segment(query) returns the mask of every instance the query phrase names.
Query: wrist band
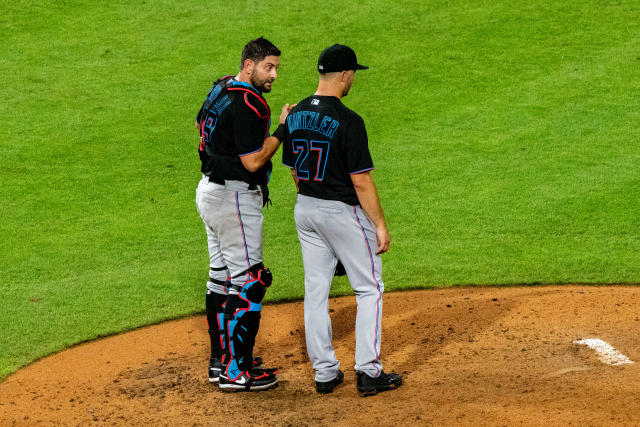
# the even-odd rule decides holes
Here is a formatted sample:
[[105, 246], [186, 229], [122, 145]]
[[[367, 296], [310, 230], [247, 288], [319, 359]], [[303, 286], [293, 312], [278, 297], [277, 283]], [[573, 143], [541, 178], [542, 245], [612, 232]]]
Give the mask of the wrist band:
[[281, 123], [273, 133], [272, 136], [276, 137], [281, 143], [284, 139], [285, 129], [285, 125]]

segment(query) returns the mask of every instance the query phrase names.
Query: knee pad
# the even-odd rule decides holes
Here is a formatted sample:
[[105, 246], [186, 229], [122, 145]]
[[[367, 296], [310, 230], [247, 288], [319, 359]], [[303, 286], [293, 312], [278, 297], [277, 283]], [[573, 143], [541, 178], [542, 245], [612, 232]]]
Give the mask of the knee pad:
[[[267, 288], [272, 284], [273, 276], [270, 270], [260, 263], [252, 267], [248, 272], [248, 277], [247, 281], [243, 286], [240, 292], [240, 295], [247, 299], [252, 303], [256, 304], [260, 304], [264, 298]], [[257, 307], [249, 311], [260, 311], [261, 307]]]
[[266, 293], [267, 287], [262, 285], [259, 281], [255, 280], [244, 285], [240, 294], [241, 296], [247, 299], [251, 303], [248, 311], [261, 311], [261, 303], [263, 300]]
[[263, 265], [263, 263], [258, 263], [249, 269], [250, 276], [252, 276], [254, 280], [258, 280], [263, 286], [268, 287], [272, 284], [273, 276], [270, 270]]

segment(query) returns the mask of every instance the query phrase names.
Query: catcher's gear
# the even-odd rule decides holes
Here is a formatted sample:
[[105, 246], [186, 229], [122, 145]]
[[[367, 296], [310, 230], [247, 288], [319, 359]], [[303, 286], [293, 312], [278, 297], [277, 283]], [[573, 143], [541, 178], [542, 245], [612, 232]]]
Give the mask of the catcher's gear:
[[259, 91], [247, 83], [235, 81], [232, 76], [224, 76], [214, 82], [197, 116], [196, 121], [200, 130], [200, 143], [198, 149], [201, 165], [201, 171], [215, 182], [223, 182], [227, 180], [237, 180], [246, 182], [255, 186], [268, 184], [271, 168], [271, 164], [266, 165], [266, 169], [258, 172], [249, 172], [243, 166], [239, 157], [221, 153], [214, 140], [214, 133], [220, 117], [223, 113], [233, 102], [234, 93], [242, 95], [242, 102], [258, 116], [265, 121], [264, 138], [268, 137], [270, 114], [270, 109]]
[[225, 325], [227, 329], [226, 334], [228, 338], [226, 352], [228, 356], [228, 363], [226, 371], [227, 378], [232, 381], [252, 368], [253, 356], [253, 350], [261, 316], [262, 302], [267, 289], [271, 285], [273, 278], [272, 273], [260, 263], [253, 266], [247, 271], [240, 274], [248, 274], [248, 280], [241, 286], [232, 285], [225, 307], [224, 316]]

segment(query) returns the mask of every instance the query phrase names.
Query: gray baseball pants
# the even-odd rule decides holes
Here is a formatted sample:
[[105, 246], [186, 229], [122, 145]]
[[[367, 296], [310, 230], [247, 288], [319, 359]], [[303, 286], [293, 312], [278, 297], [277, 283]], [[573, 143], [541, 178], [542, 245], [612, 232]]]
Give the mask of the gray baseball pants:
[[[196, 204], [198, 211], [204, 222], [206, 228], [211, 268], [227, 267], [232, 284], [241, 286], [248, 280], [248, 273], [235, 277], [252, 266], [263, 261], [262, 252], [262, 228], [263, 222], [261, 189], [249, 190], [247, 183], [240, 181], [226, 181], [224, 185], [210, 182], [208, 177], [203, 176], [196, 190]], [[211, 288], [212, 282], [207, 284], [211, 291], [218, 291]], [[225, 281], [227, 277], [222, 277], [217, 280]]]
[[299, 194], [295, 208], [295, 220], [302, 251], [305, 276], [304, 316], [307, 352], [316, 374], [314, 380], [323, 382], [330, 381], [336, 377], [339, 366], [332, 343], [332, 329], [328, 299], [331, 284], [338, 258], [342, 263], [356, 296], [357, 310], [355, 330], [356, 344], [354, 369], [376, 378], [383, 369], [379, 357], [380, 352], [383, 284], [381, 257], [376, 255], [377, 241], [374, 225], [359, 206], [351, 206], [342, 202], [309, 197]]

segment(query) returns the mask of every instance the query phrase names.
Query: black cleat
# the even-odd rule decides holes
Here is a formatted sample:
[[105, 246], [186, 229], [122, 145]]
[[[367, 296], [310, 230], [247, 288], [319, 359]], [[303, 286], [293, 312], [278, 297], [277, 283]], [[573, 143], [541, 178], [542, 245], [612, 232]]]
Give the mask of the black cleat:
[[224, 391], [257, 391], [269, 389], [278, 386], [278, 379], [275, 373], [270, 373], [260, 369], [253, 369], [249, 371], [245, 371], [239, 376], [232, 380], [227, 377], [225, 372], [221, 372], [219, 379], [219, 388]]
[[222, 363], [219, 358], [210, 358], [209, 366], [208, 370], [209, 382], [212, 383], [216, 383], [219, 381], [219, 377], [221, 372], [226, 367]]
[[342, 383], [344, 379], [344, 375], [342, 371], [338, 369], [338, 372], [336, 376], [333, 380], [325, 382], [320, 382], [316, 381], [316, 390], [318, 393], [325, 394], [331, 393], [335, 387]]
[[390, 390], [398, 388], [402, 383], [402, 377], [395, 373], [386, 374], [383, 370], [377, 378], [371, 377], [364, 373], [358, 372], [357, 375], [357, 388], [362, 397], [378, 394], [378, 392]]
[[262, 358], [259, 356], [257, 356], [252, 358], [252, 369], [261, 369], [262, 367]]
[[[211, 357], [210, 359], [208, 371], [209, 381], [211, 383], [217, 383], [219, 380], [220, 373], [226, 369], [226, 364], [221, 361], [220, 359]], [[252, 369], [262, 369], [262, 358], [258, 356], [253, 358], [252, 365]], [[279, 370], [270, 368], [268, 369], [264, 369], [267, 373], [274, 374]]]
[[[264, 368], [262, 364], [263, 362], [262, 358], [259, 356], [257, 356], [252, 358], [252, 364], [251, 369], [256, 369], [261, 370], [267, 373], [268, 374], [274, 375], [278, 372], [278, 368]], [[225, 368], [226, 370], [226, 364], [225, 366], [224, 364]]]

